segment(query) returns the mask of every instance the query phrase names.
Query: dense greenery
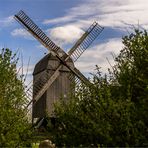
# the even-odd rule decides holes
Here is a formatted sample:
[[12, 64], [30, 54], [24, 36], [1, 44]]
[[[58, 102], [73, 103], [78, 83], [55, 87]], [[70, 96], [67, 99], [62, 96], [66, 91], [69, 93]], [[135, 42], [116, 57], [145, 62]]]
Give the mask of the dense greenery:
[[11, 51], [8, 49], [2, 49], [0, 55], [0, 147], [9, 147], [26, 146], [28, 142], [28, 137], [30, 134], [29, 124], [27, 118], [25, 118], [26, 114], [26, 110], [22, 109], [22, 107], [25, 101], [23, 84], [17, 73], [16, 66], [18, 59], [17, 59], [15, 54], [13, 55]]
[[74, 96], [70, 98], [68, 102], [60, 101], [55, 106], [55, 114], [57, 118], [56, 126], [52, 131], [49, 123], [49, 128], [52, 135], [53, 140], [57, 145], [62, 146], [96, 146], [100, 145], [101, 146], [148, 146], [148, 120], [147, 116], [148, 112], [148, 35], [147, 31], [141, 31], [137, 29], [134, 32], [127, 36], [123, 37], [123, 44], [124, 46], [119, 55], [115, 59], [116, 64], [112, 68], [112, 70], [109, 69], [109, 75], [102, 75], [99, 68], [96, 66], [97, 73], [93, 75], [93, 86], [89, 90], [83, 86], [79, 86], [78, 90]]

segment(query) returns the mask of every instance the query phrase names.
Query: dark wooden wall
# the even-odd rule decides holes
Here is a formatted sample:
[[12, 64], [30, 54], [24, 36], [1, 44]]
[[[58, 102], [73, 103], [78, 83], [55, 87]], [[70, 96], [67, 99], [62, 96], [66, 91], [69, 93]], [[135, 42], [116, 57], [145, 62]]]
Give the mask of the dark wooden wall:
[[[60, 99], [62, 97], [64, 97], [65, 100], [68, 99], [71, 89], [71, 82], [68, 77], [70, 73], [68, 69], [64, 66], [63, 65], [60, 71], [60, 75], [52, 84], [47, 90], [41, 98], [33, 106], [33, 118], [36, 118], [45, 117], [45, 116], [47, 112], [49, 116], [52, 116], [53, 114], [53, 103], [54, 103]], [[60, 64], [58, 60], [53, 55], [49, 54], [42, 59], [36, 64], [33, 75], [33, 79], [34, 83], [33, 88], [33, 96], [35, 96], [37, 88], [41, 88], [39, 86], [41, 81], [48, 77], [49, 79], [52, 74], [53, 74], [55, 70], [58, 66]], [[71, 59], [67, 62], [72, 66], [74, 66], [74, 65]], [[36, 83], [37, 82], [39, 83]]]

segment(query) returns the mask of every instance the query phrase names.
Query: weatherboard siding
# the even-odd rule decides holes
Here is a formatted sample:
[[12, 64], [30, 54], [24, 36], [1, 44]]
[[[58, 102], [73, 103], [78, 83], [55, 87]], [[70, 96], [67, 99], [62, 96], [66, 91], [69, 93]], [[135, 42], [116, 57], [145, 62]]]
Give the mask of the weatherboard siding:
[[[69, 93], [71, 89], [71, 82], [68, 77], [70, 72], [68, 68], [64, 66], [63, 65], [60, 71], [60, 75], [52, 84], [43, 95], [37, 102], [33, 107], [33, 118], [36, 118], [45, 117], [46, 113], [48, 113], [51, 117], [53, 114], [53, 104], [57, 101], [62, 97], [66, 100], [67, 98], [68, 100]], [[38, 93], [35, 91], [41, 81], [46, 77], [50, 78], [60, 63], [59, 62], [54, 56], [47, 55], [37, 63], [34, 70], [33, 77], [34, 82], [33, 89], [33, 96], [34, 96]], [[74, 65], [71, 59], [68, 62], [69, 65], [74, 66]], [[39, 83], [35, 83], [38, 82], [40, 82]]]

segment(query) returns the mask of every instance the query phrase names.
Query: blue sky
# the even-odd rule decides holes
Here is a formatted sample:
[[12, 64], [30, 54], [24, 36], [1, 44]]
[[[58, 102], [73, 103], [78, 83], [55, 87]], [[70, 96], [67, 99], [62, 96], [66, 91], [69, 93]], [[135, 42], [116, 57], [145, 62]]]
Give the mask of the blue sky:
[[137, 26], [139, 22], [139, 24], [146, 29], [148, 28], [148, 21], [147, 17], [148, 11], [148, 0], [0, 0], [0, 48], [9, 48], [14, 51], [18, 50], [22, 53], [23, 57], [24, 69], [24, 73], [26, 72], [27, 64], [30, 57], [29, 72], [29, 80], [30, 82], [32, 72], [35, 65], [48, 51], [44, 48], [26, 31], [23, 28], [20, 24], [13, 19], [13, 16], [20, 10], [24, 10], [34, 21], [52, 40], [66, 51], [73, 45], [76, 40], [80, 38], [83, 32], [95, 21], [105, 28], [104, 30], [98, 38], [87, 51], [84, 52], [84, 53], [75, 64], [77, 68], [85, 74], [87, 74], [95, 69], [96, 64], [101, 67], [104, 72], [109, 66], [106, 57], [111, 61], [109, 62], [113, 64], [113, 60], [111, 54], [113, 51], [117, 55], [122, 48], [121, 38], [129, 31], [131, 31], [131, 26], [133, 25]]

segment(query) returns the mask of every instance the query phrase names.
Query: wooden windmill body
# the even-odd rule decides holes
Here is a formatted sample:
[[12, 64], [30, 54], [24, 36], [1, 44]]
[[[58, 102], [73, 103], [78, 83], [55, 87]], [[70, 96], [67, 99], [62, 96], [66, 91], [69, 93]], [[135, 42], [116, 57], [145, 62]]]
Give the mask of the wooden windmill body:
[[[69, 96], [70, 95], [70, 91], [72, 91], [71, 82], [69, 78], [70, 71], [69, 70], [66, 66], [63, 65], [61, 69], [59, 70], [60, 72], [59, 76], [56, 79], [50, 86], [36, 103], [33, 108], [33, 117], [35, 118], [39, 118], [46, 117], [44, 116], [48, 113], [51, 117], [53, 114], [53, 104], [61, 97], [66, 100]], [[50, 53], [44, 57], [37, 63], [34, 69], [33, 76], [33, 95], [35, 96], [43, 85], [46, 83], [47, 79], [49, 79], [55, 71], [57, 67], [60, 63], [58, 59], [57, 61], [57, 58]], [[72, 60], [70, 59], [66, 62], [72, 67], [74, 67], [74, 64]]]
[[28, 103], [26, 107], [28, 107], [32, 102], [32, 118], [40, 118], [45, 117], [46, 112], [47, 112], [52, 115], [53, 107], [53, 102], [58, 99], [62, 94], [66, 99], [70, 89], [71, 81], [73, 78], [75, 81], [75, 83], [80, 82], [84, 83], [87, 86], [91, 85], [90, 81], [74, 66], [74, 63], [81, 55], [90, 45], [102, 31], [104, 29], [96, 22], [94, 22], [82, 36], [75, 44], [67, 53], [59, 47], [52, 41], [49, 38], [23, 11], [20, 11], [19, 13], [15, 15], [15, 19], [22, 25], [46, 48], [50, 51], [50, 53], [38, 62], [35, 67], [33, 75], [34, 76], [33, 93], [33, 99]]

